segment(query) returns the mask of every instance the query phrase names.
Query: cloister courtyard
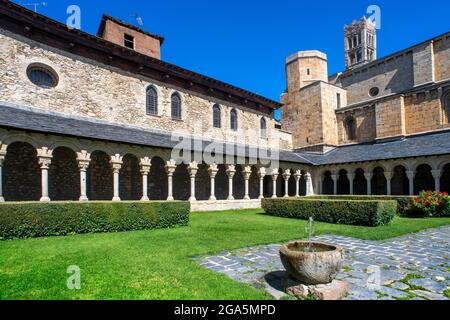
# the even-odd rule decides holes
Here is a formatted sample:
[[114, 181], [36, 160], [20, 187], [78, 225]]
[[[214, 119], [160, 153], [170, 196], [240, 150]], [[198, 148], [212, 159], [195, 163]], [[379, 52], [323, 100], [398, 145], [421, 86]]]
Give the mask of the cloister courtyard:
[[[269, 258], [276, 250], [275, 246], [288, 240], [305, 238], [306, 221], [264, 216], [261, 209], [207, 213], [191, 213], [189, 226], [172, 229], [149, 230], [27, 239], [0, 242], [0, 299], [271, 299], [275, 298], [264, 288], [249, 284], [201, 263], [201, 257], [223, 256], [225, 252], [234, 252], [241, 248], [270, 248], [265, 252]], [[430, 299], [448, 297], [448, 288], [443, 288], [449, 281], [448, 243], [441, 235], [449, 229], [441, 229], [449, 224], [448, 218], [410, 218], [396, 217], [390, 225], [377, 227], [366, 227], [316, 223], [315, 236], [345, 244], [347, 266], [342, 272], [342, 277], [348, 277], [360, 290], [359, 297], [353, 289], [349, 298], [371, 299], [386, 297], [401, 299]], [[392, 288], [384, 287], [378, 293], [365, 288], [364, 268], [371, 264], [375, 264], [382, 268], [383, 281], [400, 282]], [[402, 253], [390, 252], [399, 260], [390, 260], [387, 254], [380, 253], [384, 243], [397, 243], [397, 248], [406, 248], [408, 238], [414, 241], [415, 253], [406, 250]], [[81, 273], [81, 289], [71, 290], [66, 286], [68, 266], [79, 266]], [[361, 252], [358, 243], [373, 245], [374, 251]], [[355, 266], [355, 253], [360, 262], [365, 264], [361, 270]], [[279, 271], [279, 266], [273, 265], [267, 273]], [[241, 269], [235, 272], [251, 275]], [[407, 290], [405, 282], [410, 284]]]

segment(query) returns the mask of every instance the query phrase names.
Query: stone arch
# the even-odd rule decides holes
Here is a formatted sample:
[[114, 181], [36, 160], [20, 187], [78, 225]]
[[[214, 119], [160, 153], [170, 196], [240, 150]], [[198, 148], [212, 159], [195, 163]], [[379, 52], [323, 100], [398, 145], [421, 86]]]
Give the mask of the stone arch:
[[382, 166], [378, 166], [373, 169], [373, 176], [371, 182], [371, 189], [372, 195], [386, 195], [387, 193], [387, 181], [384, 175], [385, 170]]
[[299, 182], [299, 195], [302, 196], [306, 196], [306, 181], [305, 176], [307, 172], [308, 171], [302, 170], [301, 169], [301, 174], [302, 174], [301, 178]]
[[142, 177], [140, 171], [140, 161], [137, 156], [127, 153], [122, 160], [123, 164], [119, 172], [119, 193], [121, 200], [137, 200], [141, 199], [142, 195]]
[[187, 168], [187, 164], [181, 163], [183, 164], [177, 164], [173, 177], [173, 196], [175, 200], [188, 200], [190, 197], [190, 177]]
[[414, 179], [414, 194], [418, 194], [422, 191], [434, 190], [435, 186], [434, 179], [431, 172], [432, 168], [429, 164], [423, 164], [417, 165], [416, 172]]
[[296, 182], [294, 174], [295, 174], [296, 170], [294, 169], [290, 169], [291, 175], [288, 181], [288, 193], [290, 197], [292, 197], [296, 195]]
[[41, 183], [40, 167], [38, 161], [36, 148], [28, 142], [13, 142], [8, 145], [4, 163], [3, 166], [3, 185], [4, 197], [6, 201], [36, 201], [40, 199], [41, 193]]
[[168, 195], [168, 180], [167, 175], [165, 171], [165, 161], [160, 157], [156, 156], [151, 159], [151, 167], [150, 172], [148, 176], [148, 196], [150, 200], [166, 200]]
[[393, 172], [393, 176], [391, 180], [391, 194], [394, 195], [409, 195], [409, 182], [408, 178], [406, 174], [406, 168], [402, 165], [398, 165], [394, 167]]
[[450, 193], [450, 163], [448, 163], [442, 167], [441, 177], [440, 182], [441, 187], [441, 191], [444, 192]]
[[355, 195], [367, 195], [367, 181], [364, 174], [365, 173], [364, 169], [360, 168], [359, 168], [355, 170], [355, 174], [353, 182], [353, 190]]
[[78, 165], [76, 158], [77, 158], [76, 152], [72, 149], [64, 146], [54, 148], [52, 155], [53, 155], [49, 169], [49, 196], [51, 200], [58, 201], [70, 200], [75, 201], [79, 199], [80, 195], [80, 175]]
[[103, 151], [97, 150], [91, 153], [91, 160], [87, 172], [87, 195], [90, 200], [111, 200], [113, 197], [113, 175], [112, 168], [110, 162], [110, 155]]
[[332, 174], [331, 171], [326, 171], [323, 176], [322, 193], [325, 195], [333, 195], [334, 193], [334, 183], [332, 177], [331, 178]]
[[337, 194], [340, 195], [346, 195], [350, 194], [350, 182], [347, 176], [347, 172], [345, 169], [341, 169], [338, 174], [337, 189]]
[[199, 164], [198, 166], [198, 170], [195, 178], [196, 198], [198, 200], [208, 200], [210, 196], [211, 190], [211, 186], [209, 174], [208, 170], [209, 166], [206, 164]]

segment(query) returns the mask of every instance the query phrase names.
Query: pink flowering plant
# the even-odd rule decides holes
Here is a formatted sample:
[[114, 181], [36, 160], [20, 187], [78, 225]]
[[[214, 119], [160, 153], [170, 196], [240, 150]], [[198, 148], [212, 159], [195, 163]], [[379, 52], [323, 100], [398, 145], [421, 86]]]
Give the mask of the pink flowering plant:
[[400, 201], [399, 205], [400, 207], [400, 214], [411, 217], [450, 217], [450, 197], [448, 193], [444, 192], [422, 191], [419, 196], [412, 198], [406, 198]]

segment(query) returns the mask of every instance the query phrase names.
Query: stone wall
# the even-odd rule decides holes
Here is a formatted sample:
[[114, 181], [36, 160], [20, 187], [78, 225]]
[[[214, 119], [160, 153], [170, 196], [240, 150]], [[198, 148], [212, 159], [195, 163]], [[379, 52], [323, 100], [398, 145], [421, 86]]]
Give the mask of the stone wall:
[[379, 88], [379, 92], [378, 97], [400, 92], [414, 87], [413, 56], [411, 52], [405, 52], [404, 54], [379, 61], [371, 63], [367, 66], [358, 68], [353, 71], [346, 72], [342, 76], [338, 77], [337, 84], [347, 90], [347, 96], [349, 105], [366, 101], [373, 99], [369, 94], [369, 90], [374, 87]]
[[[0, 29], [0, 74], [3, 82], [0, 88], [0, 100], [73, 115], [86, 116], [114, 122], [167, 131], [183, 130], [185, 132], [207, 137], [256, 145], [267, 143], [266, 139], [260, 138], [260, 117], [266, 117], [269, 138], [275, 137], [275, 121], [272, 117], [247, 108], [177, 88], [167, 86], [147, 78], [141, 77], [77, 56], [51, 48]], [[60, 79], [56, 88], [48, 89], [40, 88], [29, 81], [26, 72], [28, 65], [38, 63], [47, 65], [54, 69]], [[146, 115], [146, 88], [152, 84], [158, 91], [158, 115]], [[182, 120], [171, 120], [171, 94], [176, 91], [180, 93], [182, 100]], [[221, 106], [222, 116], [222, 128], [213, 128], [212, 107], [216, 102]], [[238, 114], [238, 132], [230, 130], [230, 111], [235, 107]]]
[[450, 35], [447, 35], [438, 40], [434, 41], [434, 53], [435, 75], [435, 81], [440, 81], [450, 79]]
[[375, 108], [376, 112], [376, 138], [379, 139], [397, 136], [405, 134], [405, 111], [404, 100], [403, 96], [398, 96], [398, 97], [391, 99], [384, 100], [377, 103]]
[[439, 98], [438, 90], [432, 90], [430, 91], [422, 92], [405, 97], [405, 112], [406, 116], [405, 120], [406, 132], [408, 134], [423, 132], [439, 129], [441, 129], [448, 125], [443, 126], [443, 112], [441, 102]]
[[[376, 131], [375, 110], [374, 106], [370, 105], [365, 107], [357, 108], [346, 111], [338, 112], [336, 113], [338, 128], [338, 142], [340, 145], [344, 144], [357, 142], [360, 143], [369, 142], [375, 140], [376, 136]], [[356, 141], [348, 141], [346, 135], [344, 125], [345, 120], [350, 116], [354, 118], [356, 122]]]

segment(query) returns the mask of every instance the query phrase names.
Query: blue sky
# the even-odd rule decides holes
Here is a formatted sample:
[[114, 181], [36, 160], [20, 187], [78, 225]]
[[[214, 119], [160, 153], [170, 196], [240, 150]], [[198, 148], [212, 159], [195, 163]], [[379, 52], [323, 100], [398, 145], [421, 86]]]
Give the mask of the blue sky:
[[[348, 1], [242, 0], [212, 1], [208, 0], [175, 1], [131, 0], [124, 1], [60, 0], [45, 0], [48, 6], [39, 8], [38, 12], [62, 22], [67, 20], [66, 8], [72, 4], [80, 5], [82, 17], [82, 30], [91, 33], [96, 33], [103, 12], [128, 22], [135, 23], [133, 15], [137, 13], [142, 17], [147, 31], [164, 36], [166, 40], [162, 48], [162, 56], [163, 60], [235, 85], [278, 101], [280, 94], [285, 88], [285, 76], [284, 61], [287, 56], [297, 51], [316, 49], [328, 54], [329, 75], [344, 70], [343, 25], [364, 15], [369, 5], [374, 4], [381, 8], [381, 28], [378, 32], [378, 56], [382, 57], [450, 30], [450, 1], [435, 0], [419, 1], [370, 1], [360, 0]], [[16, 1], [20, 4], [40, 1], [38, 0]]]

